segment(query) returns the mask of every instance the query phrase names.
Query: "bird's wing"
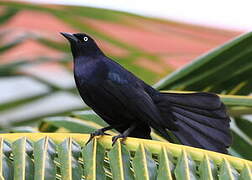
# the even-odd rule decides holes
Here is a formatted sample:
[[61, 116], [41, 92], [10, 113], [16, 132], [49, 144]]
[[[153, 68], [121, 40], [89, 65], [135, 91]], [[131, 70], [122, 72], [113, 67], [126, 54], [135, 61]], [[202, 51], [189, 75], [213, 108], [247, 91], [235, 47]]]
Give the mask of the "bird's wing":
[[159, 111], [149, 95], [145, 91], [140, 82], [126, 77], [121, 74], [117, 73], [109, 72], [107, 78], [104, 82], [104, 83], [100, 85], [100, 88], [103, 88], [104, 91], [112, 96], [114, 100], [119, 101], [125, 108], [125, 112], [129, 112], [138, 120], [148, 124], [151, 126], [168, 139], [169, 139], [168, 135], [166, 132], [165, 127], [161, 124], [163, 124], [163, 121], [160, 115]]

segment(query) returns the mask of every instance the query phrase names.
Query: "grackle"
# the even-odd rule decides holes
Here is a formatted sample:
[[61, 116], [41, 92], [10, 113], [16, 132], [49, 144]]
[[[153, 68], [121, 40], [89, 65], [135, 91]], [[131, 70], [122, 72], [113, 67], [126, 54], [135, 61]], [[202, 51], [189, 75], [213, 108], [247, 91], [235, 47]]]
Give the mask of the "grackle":
[[120, 138], [132, 137], [150, 139], [151, 128], [155, 129], [160, 135], [170, 141], [171, 139], [167, 132], [167, 130], [173, 133], [182, 144], [223, 153], [227, 153], [227, 149], [231, 144], [231, 135], [229, 125], [230, 119], [226, 112], [225, 107], [217, 95], [210, 93], [166, 93], [157, 91], [117, 63], [106, 56], [91, 37], [83, 33], [69, 34], [71, 33], [61, 33], [70, 43], [72, 53], [74, 61], [74, 76], [77, 87], [81, 96], [85, 103], [95, 111], [103, 120], [107, 122], [110, 126], [97, 130], [90, 135], [90, 140], [95, 136], [104, 135], [106, 130], [116, 129], [120, 134], [112, 138], [113, 144]]

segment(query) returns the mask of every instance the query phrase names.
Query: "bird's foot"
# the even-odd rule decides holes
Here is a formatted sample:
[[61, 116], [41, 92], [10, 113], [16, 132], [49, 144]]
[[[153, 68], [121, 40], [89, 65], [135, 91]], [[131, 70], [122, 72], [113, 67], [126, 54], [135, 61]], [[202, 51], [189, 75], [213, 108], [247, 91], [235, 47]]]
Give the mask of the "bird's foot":
[[126, 138], [127, 136], [123, 135], [125, 134], [120, 134], [116, 136], [113, 136], [112, 139], [112, 146], [114, 146], [114, 145], [119, 138], [122, 138], [122, 143]]
[[86, 143], [86, 145], [96, 136], [108, 135], [110, 134], [105, 133], [103, 129], [99, 129], [95, 131], [90, 134], [90, 137]]

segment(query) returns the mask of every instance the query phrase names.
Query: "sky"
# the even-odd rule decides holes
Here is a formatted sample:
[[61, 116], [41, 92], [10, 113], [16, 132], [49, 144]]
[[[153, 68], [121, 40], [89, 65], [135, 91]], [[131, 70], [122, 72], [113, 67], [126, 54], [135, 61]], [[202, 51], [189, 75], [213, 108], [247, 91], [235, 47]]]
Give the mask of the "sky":
[[27, 1], [39, 3], [69, 4], [70, 5], [79, 5], [111, 9], [135, 13], [136, 14], [173, 20], [197, 24], [236, 30], [241, 31], [252, 31], [252, 9], [251, 11], [252, 4], [252, 0], [241, 0], [237, 1], [227, 0], [192, 0], [188, 1], [184, 0], [169, 1], [165, 0], [152, 0], [148, 1], [144, 0], [52, 0], [27, 0]]

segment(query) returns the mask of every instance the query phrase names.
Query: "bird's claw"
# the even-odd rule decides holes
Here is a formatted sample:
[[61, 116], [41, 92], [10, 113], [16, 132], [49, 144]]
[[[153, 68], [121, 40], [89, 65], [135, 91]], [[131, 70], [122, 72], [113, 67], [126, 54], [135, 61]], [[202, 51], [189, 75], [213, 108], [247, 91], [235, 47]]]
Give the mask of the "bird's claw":
[[87, 142], [86, 141], [86, 145], [96, 136], [109, 135], [111, 134], [109, 134], [104, 132], [104, 131], [100, 129], [98, 130], [97, 130], [91, 133], [89, 138]]
[[120, 135], [114, 136], [112, 138], [112, 146], [114, 146], [114, 145], [119, 138], [122, 138], [122, 142], [125, 140], [126, 136], [122, 134], [118, 134]]

